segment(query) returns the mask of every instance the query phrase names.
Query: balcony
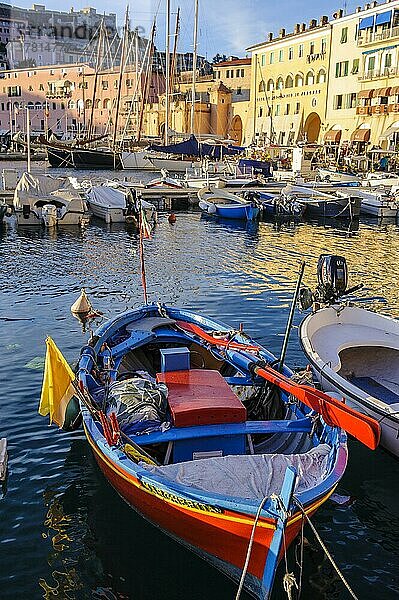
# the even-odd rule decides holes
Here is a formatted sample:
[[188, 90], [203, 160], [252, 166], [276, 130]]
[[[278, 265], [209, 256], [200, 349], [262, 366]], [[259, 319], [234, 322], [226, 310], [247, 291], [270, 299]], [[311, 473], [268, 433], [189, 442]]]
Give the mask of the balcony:
[[356, 109], [356, 114], [359, 115], [370, 115], [371, 113], [371, 106], [358, 106]]
[[367, 81], [379, 79], [384, 78], [396, 77], [399, 73], [399, 67], [384, 67], [386, 68], [366, 71], [360, 76], [358, 78], [359, 81]]
[[386, 104], [384, 104], [373, 106], [371, 108], [371, 113], [374, 115], [380, 115], [387, 114], [388, 112], [388, 105]]
[[388, 105], [388, 111], [394, 113], [399, 113], [399, 103], [395, 103], [395, 104]]
[[357, 46], [367, 46], [371, 44], [376, 43], [387, 40], [397, 38], [399, 37], [399, 26], [391, 29], [387, 29], [382, 31], [374, 31], [366, 30], [359, 33], [357, 41]]
[[46, 92], [46, 98], [51, 99], [67, 99], [72, 97], [72, 92], [68, 90], [52, 90], [54, 91], [50, 91]]

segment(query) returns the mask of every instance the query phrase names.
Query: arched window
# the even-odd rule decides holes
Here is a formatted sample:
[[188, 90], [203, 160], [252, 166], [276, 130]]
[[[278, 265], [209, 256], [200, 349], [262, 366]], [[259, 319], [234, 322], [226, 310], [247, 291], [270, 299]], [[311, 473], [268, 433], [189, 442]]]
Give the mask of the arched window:
[[67, 107], [71, 110], [75, 109], [75, 102], [74, 100], [70, 100], [68, 103]]
[[320, 69], [317, 75], [317, 83], [324, 83], [326, 80], [326, 72], [324, 69]]
[[107, 98], [103, 100], [103, 108], [106, 109], [111, 109], [111, 100], [108, 98]]
[[288, 75], [285, 82], [285, 88], [292, 88], [294, 84], [293, 79], [291, 75]]
[[37, 110], [41, 110], [42, 108], [42, 104], [40, 102], [36, 102], [35, 105], [35, 109]]
[[15, 110], [16, 109], [19, 109], [20, 107], [19, 102], [14, 102], [13, 106]]
[[284, 82], [282, 77], [280, 76], [277, 80], [276, 85], [276, 89], [280, 90], [284, 89]]
[[295, 86], [298, 87], [302, 87], [303, 85], [304, 80], [303, 79], [303, 75], [302, 73], [298, 73], [295, 77]]
[[85, 102], [85, 105], [86, 109], [90, 109], [92, 106], [92, 101], [91, 99], [87, 99]]
[[101, 103], [100, 99], [96, 99], [94, 102], [94, 107], [97, 109], [101, 108]]
[[274, 83], [273, 79], [269, 79], [267, 85], [267, 91], [273, 91], [274, 89]]
[[77, 101], [77, 105], [76, 105], [78, 110], [81, 111], [84, 109], [84, 103], [82, 99], [80, 99]]
[[309, 71], [306, 76], [306, 85], [313, 85], [314, 83], [314, 75], [313, 71]]
[[259, 92], [264, 92], [265, 90], [265, 83], [263, 79], [259, 84], [258, 89]]
[[34, 103], [32, 102], [28, 102], [27, 104], [27, 108], [32, 110], [33, 108], [34, 110]]

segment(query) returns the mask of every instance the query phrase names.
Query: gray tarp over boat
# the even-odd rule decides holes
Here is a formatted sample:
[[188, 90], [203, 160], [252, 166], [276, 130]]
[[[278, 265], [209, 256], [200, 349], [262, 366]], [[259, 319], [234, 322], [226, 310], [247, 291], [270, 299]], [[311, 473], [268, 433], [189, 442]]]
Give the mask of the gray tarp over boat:
[[165, 477], [185, 486], [189, 486], [209, 492], [250, 499], [259, 499], [274, 493], [280, 493], [287, 466], [293, 466], [297, 469], [298, 477], [295, 491], [300, 492], [316, 486], [323, 481], [328, 470], [330, 446], [326, 444], [322, 444], [306, 453], [286, 455], [280, 454], [238, 455], [210, 458], [156, 467], [144, 463], [140, 463], [144, 468], [154, 474]]

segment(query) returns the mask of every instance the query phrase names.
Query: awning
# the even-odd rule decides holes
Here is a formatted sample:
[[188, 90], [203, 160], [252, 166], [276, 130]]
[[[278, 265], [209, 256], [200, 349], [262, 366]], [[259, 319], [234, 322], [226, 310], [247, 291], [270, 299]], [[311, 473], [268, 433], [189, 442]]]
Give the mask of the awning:
[[324, 137], [324, 141], [326, 142], [339, 143], [342, 134], [342, 130], [338, 129], [336, 130], [330, 130], [325, 133]]
[[370, 138], [371, 133], [370, 129], [363, 128], [365, 129], [358, 129], [354, 131], [351, 135], [351, 141], [358, 142], [368, 142]]
[[392, 125], [385, 130], [380, 136], [380, 139], [384, 139], [384, 140], [389, 138], [395, 133], [399, 133], [399, 122], [395, 123], [397, 124]]
[[391, 88], [391, 96], [399, 95], [399, 86], [396, 86]]
[[392, 14], [392, 11], [386, 11], [388, 12], [381, 13], [376, 15], [376, 25], [380, 25], [388, 23], [390, 23]]
[[373, 95], [373, 97], [383, 97], [390, 96], [392, 88], [390, 87], [386, 87], [388, 88], [382, 88], [374, 90]]
[[369, 98], [373, 97], [374, 89], [369, 89], [371, 90], [363, 90], [359, 91], [357, 95], [358, 99], [361, 98]]
[[359, 31], [362, 30], [369, 28], [373, 28], [374, 24], [374, 16], [368, 16], [370, 17], [366, 17], [360, 20], [359, 27]]

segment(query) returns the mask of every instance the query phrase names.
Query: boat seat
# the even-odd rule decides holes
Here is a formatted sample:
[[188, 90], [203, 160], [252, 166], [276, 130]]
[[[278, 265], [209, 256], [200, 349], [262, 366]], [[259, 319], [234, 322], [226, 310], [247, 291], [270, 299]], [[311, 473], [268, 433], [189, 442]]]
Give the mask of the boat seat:
[[330, 366], [334, 371], [338, 372], [341, 367], [341, 361], [339, 355], [342, 350], [348, 348], [364, 346], [365, 347], [371, 346], [399, 349], [399, 336], [391, 333], [387, 333], [379, 329], [371, 327], [362, 327], [362, 337], [359, 337], [359, 326], [353, 325], [336, 323], [338, 324], [327, 325], [316, 331], [311, 341], [312, 346], [319, 356], [321, 360]]
[[390, 405], [395, 404], [399, 402], [399, 395], [394, 392], [381, 384], [374, 379], [370, 377], [352, 377], [349, 381], [364, 391], [368, 393], [374, 397]]

